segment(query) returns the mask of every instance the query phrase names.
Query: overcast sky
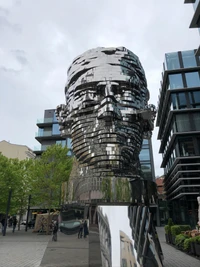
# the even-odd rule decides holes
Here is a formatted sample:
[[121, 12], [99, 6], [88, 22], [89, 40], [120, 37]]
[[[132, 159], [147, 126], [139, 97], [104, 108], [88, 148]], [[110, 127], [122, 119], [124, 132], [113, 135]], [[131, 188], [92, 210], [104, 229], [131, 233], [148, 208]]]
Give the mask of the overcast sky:
[[[19, 144], [25, 144], [34, 149], [38, 144], [35, 137], [37, 119], [43, 118], [44, 109], [51, 109], [64, 102], [64, 88], [67, 78], [67, 69], [75, 57], [89, 49], [101, 46], [125, 46], [138, 55], [146, 73], [147, 81], [151, 96], [149, 103], [157, 105], [158, 96], [164, 53], [197, 48], [199, 41], [199, 35], [197, 29], [189, 29], [189, 25], [193, 15], [193, 8], [191, 4], [186, 5], [183, 0], [150, 0], [146, 1], [130, 0], [121, 1], [115, 0], [0, 0], [0, 111], [1, 119], [0, 140], [4, 140]], [[156, 175], [162, 175], [164, 169], [160, 169], [161, 157], [158, 153], [160, 143], [157, 139], [157, 129], [154, 129], [153, 141], [155, 168]]]

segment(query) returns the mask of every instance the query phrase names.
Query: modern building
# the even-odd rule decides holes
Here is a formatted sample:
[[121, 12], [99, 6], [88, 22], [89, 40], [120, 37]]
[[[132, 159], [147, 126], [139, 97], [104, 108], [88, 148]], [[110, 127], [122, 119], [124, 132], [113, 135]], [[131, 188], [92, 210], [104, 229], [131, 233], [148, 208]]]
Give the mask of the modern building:
[[[63, 138], [60, 134], [59, 126], [55, 113], [55, 109], [44, 110], [44, 118], [39, 120], [37, 120], [38, 131], [35, 138], [40, 144], [40, 146], [34, 148], [34, 152], [37, 156], [41, 156], [42, 152], [46, 150], [48, 146], [55, 144], [61, 144], [63, 147], [66, 146], [70, 149], [71, 149], [71, 139], [69, 138]], [[69, 151], [67, 155], [71, 155], [71, 151]]]
[[121, 267], [133, 267], [137, 266], [136, 263], [134, 252], [132, 240], [122, 231], [120, 229], [120, 257]]
[[167, 224], [168, 219], [169, 217], [168, 208], [167, 204], [165, 191], [164, 184], [164, 176], [162, 176], [156, 179], [157, 190], [158, 198], [158, 205], [159, 225], [156, 226], [158, 226]]
[[[190, 28], [198, 28], [200, 34], [200, 0], [185, 0], [184, 4], [193, 3], [194, 13], [192, 20], [190, 24]], [[197, 55], [200, 56], [200, 45], [196, 52]]]
[[155, 177], [154, 162], [153, 158], [152, 143], [151, 139], [144, 139], [143, 141], [142, 148], [140, 152], [139, 156], [141, 167], [142, 172], [145, 179], [145, 180], [154, 181], [155, 183]]
[[111, 236], [110, 227], [107, 215], [106, 214], [104, 215], [101, 208], [99, 206], [98, 209], [98, 221], [99, 231], [100, 241], [101, 251], [102, 265], [108, 267], [112, 267], [112, 251], [111, 240]]
[[162, 153], [162, 161], [161, 166], [164, 170], [165, 177], [164, 180], [166, 194], [166, 198], [170, 205], [170, 215], [173, 219], [175, 223], [190, 224], [194, 226], [197, 222], [197, 197], [200, 191], [200, 80], [199, 76], [200, 72], [200, 60], [198, 56], [195, 56], [196, 50], [182, 51], [165, 54], [165, 61], [163, 65], [164, 69], [162, 74], [162, 78], [158, 106], [158, 110], [156, 126], [159, 126], [158, 137], [161, 140], [160, 151], [158, 152]]
[[11, 144], [11, 143], [4, 140], [2, 141], [0, 141], [0, 153], [8, 158], [18, 158], [19, 160], [23, 160], [31, 158], [35, 158], [35, 154], [33, 152], [29, 147], [25, 145]]

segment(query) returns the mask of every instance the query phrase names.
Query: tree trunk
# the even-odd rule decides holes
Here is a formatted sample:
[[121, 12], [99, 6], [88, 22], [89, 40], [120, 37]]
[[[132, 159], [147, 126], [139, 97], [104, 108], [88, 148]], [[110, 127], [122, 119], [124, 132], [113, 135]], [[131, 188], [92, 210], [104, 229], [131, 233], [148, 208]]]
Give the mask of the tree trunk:
[[20, 211], [18, 223], [18, 231], [20, 231], [20, 223], [23, 215], [22, 211]]

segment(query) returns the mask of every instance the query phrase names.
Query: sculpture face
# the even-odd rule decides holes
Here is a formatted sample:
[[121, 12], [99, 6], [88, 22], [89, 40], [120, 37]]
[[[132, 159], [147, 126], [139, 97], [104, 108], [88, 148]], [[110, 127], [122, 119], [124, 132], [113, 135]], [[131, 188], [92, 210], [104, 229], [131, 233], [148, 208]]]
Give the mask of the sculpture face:
[[137, 56], [130, 51], [123, 47], [117, 48], [100, 48], [89, 50], [74, 60], [68, 71], [68, 81], [65, 89], [66, 97], [66, 106], [58, 107], [59, 118], [62, 123], [61, 130], [64, 134], [71, 134], [73, 147], [73, 151], [79, 162], [86, 166], [90, 166], [100, 173], [107, 170], [108, 172], [112, 171], [117, 176], [132, 176], [134, 171], [134, 165], [138, 161], [138, 157], [141, 147], [144, 132], [149, 130], [141, 116], [141, 111], [145, 110], [149, 96], [144, 72]]

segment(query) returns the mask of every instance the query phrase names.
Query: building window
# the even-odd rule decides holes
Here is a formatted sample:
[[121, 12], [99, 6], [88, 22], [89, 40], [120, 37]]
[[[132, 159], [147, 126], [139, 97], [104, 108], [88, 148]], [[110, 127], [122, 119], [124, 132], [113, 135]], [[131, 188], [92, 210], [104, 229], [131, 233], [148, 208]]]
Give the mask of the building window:
[[194, 130], [196, 131], [200, 131], [200, 113], [198, 112], [196, 112], [192, 114], [192, 119], [194, 126]]
[[55, 142], [57, 143], [55, 144], [61, 144], [63, 148], [64, 147], [66, 146], [66, 140], [59, 140]]
[[172, 70], [181, 68], [180, 67], [180, 61], [179, 63], [178, 53], [176, 52], [174, 53], [170, 53], [165, 55], [166, 60], [167, 70]]
[[149, 149], [142, 149], [139, 155], [140, 161], [149, 161], [150, 160], [150, 156]]
[[200, 91], [192, 91], [194, 92], [189, 92], [189, 97], [190, 105], [194, 108], [200, 108]]
[[179, 109], [183, 109], [187, 108], [187, 105], [186, 94], [181, 92], [182, 93], [172, 94], [171, 96], [172, 106], [173, 110]]
[[176, 117], [176, 126], [178, 127], [176, 127], [178, 132], [187, 132], [192, 130], [191, 127], [189, 116], [189, 114], [184, 113], [182, 114], [177, 114]]
[[196, 59], [195, 57], [194, 50], [189, 50], [191, 51], [183, 51], [181, 52], [183, 61], [183, 64], [184, 68], [196, 67], [197, 65]]
[[121, 240], [121, 249], [125, 249], [125, 246], [124, 241]]
[[58, 122], [57, 119], [55, 112], [54, 111], [53, 122]]
[[179, 109], [183, 109], [187, 108], [187, 104], [186, 97], [185, 93], [180, 93], [178, 94], [179, 104]]
[[67, 147], [68, 149], [72, 149], [72, 145], [71, 140], [70, 138], [67, 138]]
[[189, 73], [185, 73], [186, 79], [187, 87], [199, 87], [200, 85], [199, 73], [197, 72], [187, 72]]
[[122, 258], [122, 263], [121, 267], [128, 267], [127, 264], [127, 260]]
[[60, 135], [59, 126], [59, 124], [53, 124], [52, 131], [52, 135]]
[[193, 143], [192, 138], [183, 138], [179, 139], [179, 146], [180, 152], [180, 156], [191, 156], [195, 155], [194, 147]]
[[183, 85], [182, 75], [180, 74], [170, 74], [169, 77], [169, 89], [176, 89], [185, 87]]

